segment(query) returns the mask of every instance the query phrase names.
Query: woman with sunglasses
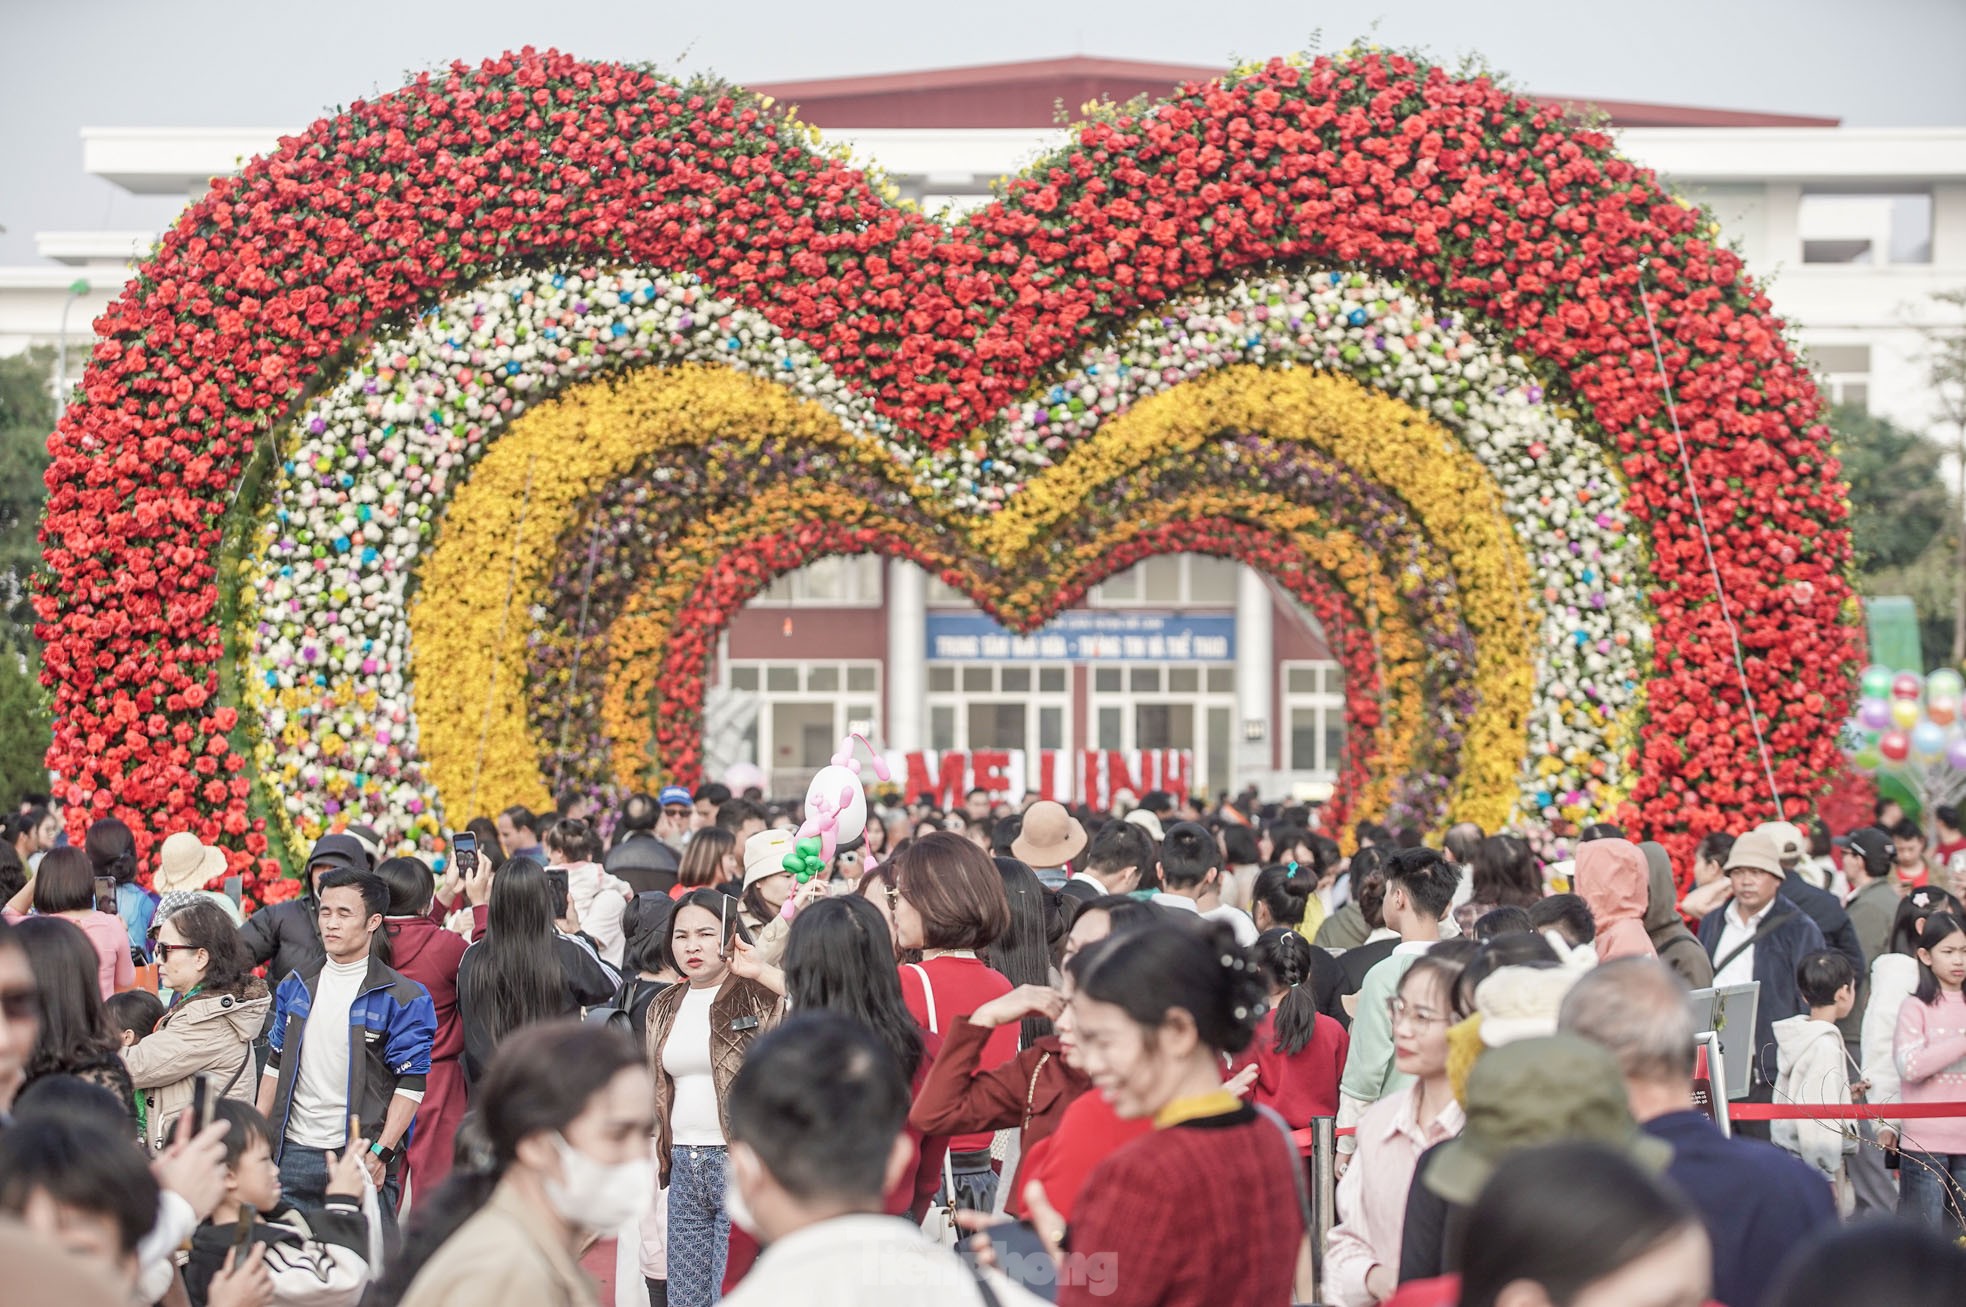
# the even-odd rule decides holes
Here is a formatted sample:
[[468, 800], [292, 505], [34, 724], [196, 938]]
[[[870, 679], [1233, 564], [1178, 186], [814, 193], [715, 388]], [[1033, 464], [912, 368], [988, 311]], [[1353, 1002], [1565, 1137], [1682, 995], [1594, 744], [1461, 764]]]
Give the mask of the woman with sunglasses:
[[138, 1095], [148, 1141], [154, 1150], [163, 1147], [179, 1114], [192, 1103], [194, 1079], [202, 1073], [219, 1095], [251, 1104], [258, 1087], [252, 1045], [263, 1025], [272, 1000], [266, 984], [251, 974], [251, 960], [242, 938], [225, 911], [209, 900], [197, 899], [177, 909], [161, 922], [155, 951], [161, 984], [176, 997], [153, 1031], [122, 1053]]

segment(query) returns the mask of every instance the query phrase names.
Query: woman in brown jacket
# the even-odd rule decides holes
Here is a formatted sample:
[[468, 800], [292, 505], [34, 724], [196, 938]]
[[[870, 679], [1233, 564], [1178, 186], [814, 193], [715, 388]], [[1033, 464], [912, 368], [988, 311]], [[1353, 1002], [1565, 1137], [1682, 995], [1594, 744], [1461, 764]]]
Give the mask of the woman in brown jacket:
[[250, 974], [250, 958], [239, 932], [223, 909], [207, 899], [193, 899], [161, 921], [155, 953], [161, 982], [177, 996], [151, 1033], [122, 1053], [140, 1100], [146, 1137], [153, 1150], [162, 1148], [178, 1115], [192, 1103], [194, 1079], [202, 1073], [218, 1095], [250, 1104], [259, 1085], [252, 1045], [265, 1021], [272, 1000], [265, 984]]
[[[1012, 1215], [1022, 1215], [1023, 1159], [1056, 1129], [1068, 1106], [1091, 1086], [1086, 1076], [1075, 1067], [1068, 1027], [1036, 1040], [1013, 1057], [991, 1068], [979, 1069], [985, 1046], [995, 1028], [1036, 1013], [1057, 1021], [1068, 999], [1072, 982], [1068, 970], [1065, 993], [1042, 986], [1024, 985], [979, 1007], [964, 1020], [952, 1022], [943, 1033], [941, 1047], [912, 1106], [908, 1124], [925, 1135], [938, 1136], [1016, 1128], [1021, 1131], [1018, 1175], [1010, 1185], [1004, 1209]], [[1067, 962], [1081, 950], [1113, 935], [1124, 935], [1155, 923], [1163, 910], [1124, 896], [1107, 896], [1089, 901], [1079, 912], [1068, 935], [1064, 955]]]
[[649, 1008], [646, 1040], [656, 1092], [657, 1164], [661, 1181], [668, 1189], [668, 1302], [674, 1307], [708, 1307], [718, 1296], [724, 1277], [730, 1225], [725, 1207], [728, 1125], [726, 1105], [729, 1089], [752, 1041], [780, 1015], [780, 997], [758, 982], [734, 974], [728, 966], [734, 939], [749, 941], [740, 922], [738, 904], [719, 890], [698, 888], [680, 898], [671, 917], [665, 961], [686, 981], [659, 994]]

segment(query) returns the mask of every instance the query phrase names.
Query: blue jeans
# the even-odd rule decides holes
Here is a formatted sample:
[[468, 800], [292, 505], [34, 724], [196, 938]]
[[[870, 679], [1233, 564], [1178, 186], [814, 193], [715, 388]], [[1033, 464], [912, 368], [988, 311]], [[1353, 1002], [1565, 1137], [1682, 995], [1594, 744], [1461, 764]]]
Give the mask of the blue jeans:
[[[328, 1180], [327, 1151], [301, 1146], [289, 1140], [285, 1143], [279, 1166], [283, 1201], [300, 1208], [308, 1215], [317, 1213], [325, 1207], [325, 1187]], [[387, 1169], [384, 1186], [378, 1196], [383, 1233], [386, 1241], [393, 1247], [396, 1233], [396, 1212], [401, 1192], [401, 1157]]]
[[672, 1147], [667, 1214], [668, 1303], [673, 1307], [708, 1307], [719, 1299], [726, 1267], [731, 1225], [725, 1207], [727, 1149], [720, 1146], [677, 1146]]
[[1902, 1152], [1900, 1175], [1901, 1190], [1900, 1211], [1948, 1237], [1966, 1231], [1966, 1154], [1938, 1154], [1907, 1151]]

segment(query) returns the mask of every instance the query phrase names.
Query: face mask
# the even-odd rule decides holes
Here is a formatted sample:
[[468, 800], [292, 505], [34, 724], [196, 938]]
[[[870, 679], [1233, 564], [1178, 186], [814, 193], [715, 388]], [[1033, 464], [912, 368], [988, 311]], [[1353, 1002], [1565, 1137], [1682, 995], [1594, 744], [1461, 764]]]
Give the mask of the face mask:
[[734, 1166], [727, 1166], [726, 1170], [724, 1204], [726, 1213], [732, 1225], [742, 1230], [756, 1239], [760, 1239], [754, 1218], [745, 1201], [736, 1179]]
[[642, 1216], [652, 1200], [655, 1186], [653, 1159], [643, 1158], [609, 1166], [599, 1163], [577, 1150], [556, 1134], [554, 1140], [562, 1168], [562, 1178], [545, 1180], [544, 1193], [556, 1213], [571, 1225], [598, 1234], [609, 1234]]

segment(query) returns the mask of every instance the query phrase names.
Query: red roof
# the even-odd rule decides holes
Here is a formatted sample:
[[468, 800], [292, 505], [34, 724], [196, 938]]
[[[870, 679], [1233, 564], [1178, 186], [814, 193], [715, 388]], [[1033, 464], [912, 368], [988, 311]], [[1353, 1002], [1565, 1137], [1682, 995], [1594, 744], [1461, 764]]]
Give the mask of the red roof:
[[[1139, 95], [1164, 96], [1182, 83], [1218, 78], [1226, 69], [1219, 65], [1170, 64], [1081, 56], [899, 73], [750, 85], [752, 90], [799, 106], [801, 119], [829, 129], [971, 129], [994, 128], [1041, 129], [1057, 126], [1058, 107], [1074, 118], [1086, 102], [1103, 98], [1122, 103]], [[1609, 114], [1614, 127], [1834, 127], [1839, 119], [1591, 99], [1572, 96], [1534, 96], [1545, 103], [1593, 106]]]

